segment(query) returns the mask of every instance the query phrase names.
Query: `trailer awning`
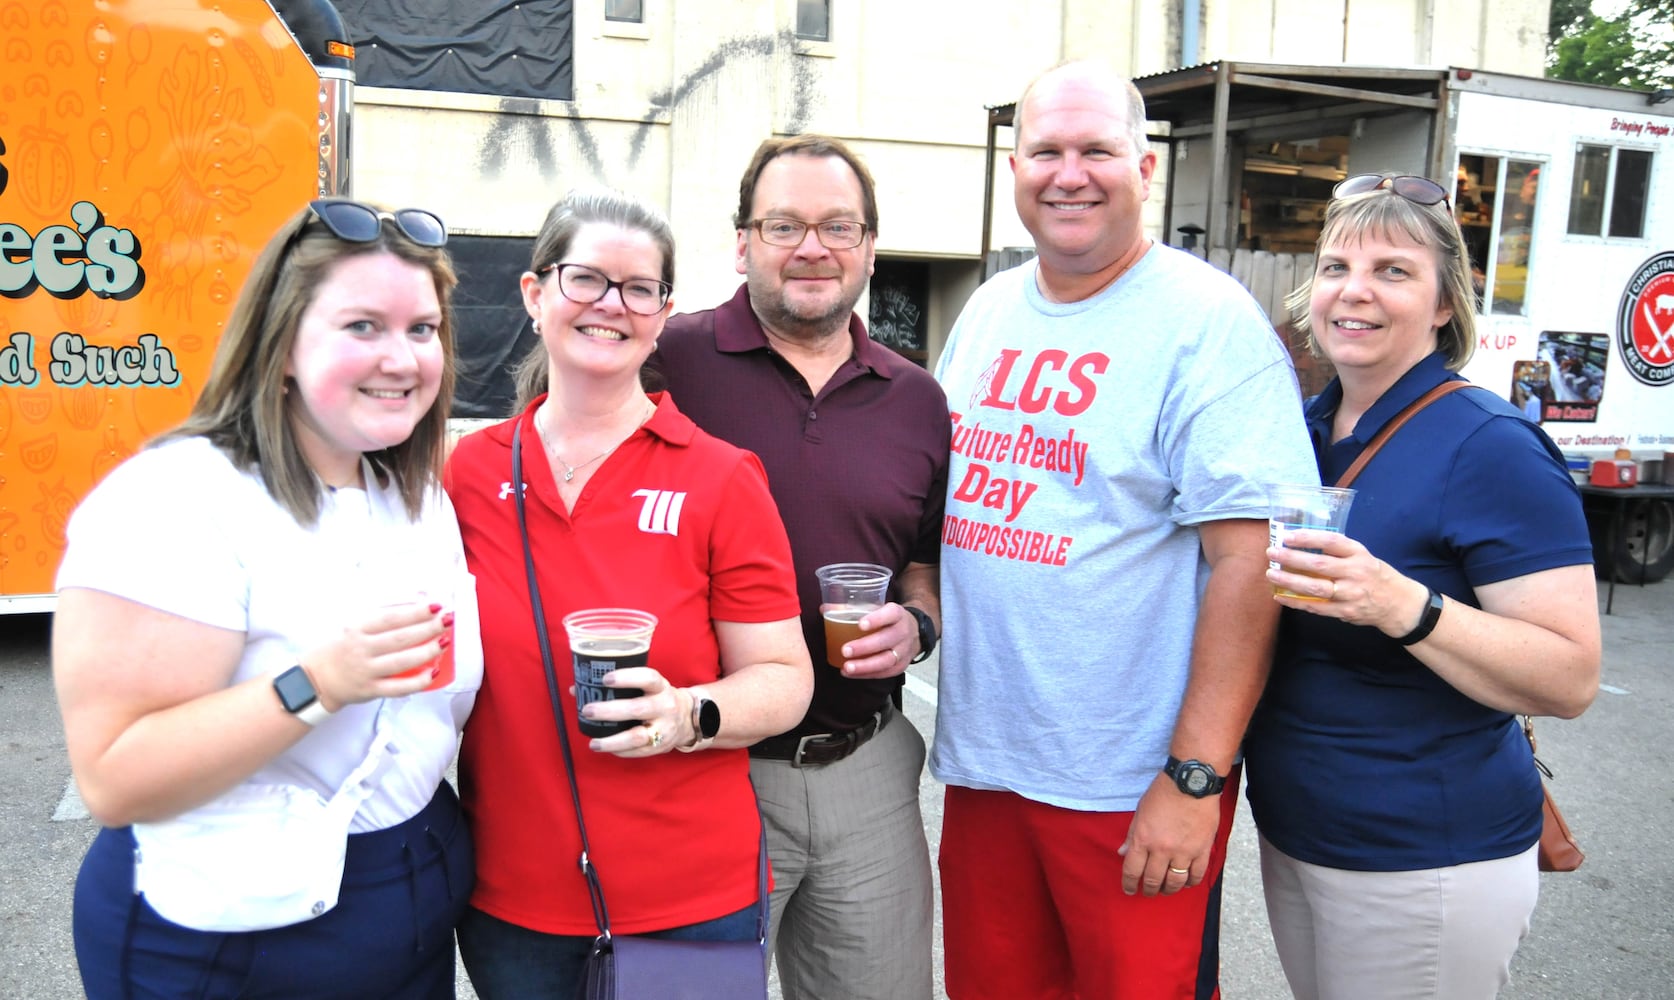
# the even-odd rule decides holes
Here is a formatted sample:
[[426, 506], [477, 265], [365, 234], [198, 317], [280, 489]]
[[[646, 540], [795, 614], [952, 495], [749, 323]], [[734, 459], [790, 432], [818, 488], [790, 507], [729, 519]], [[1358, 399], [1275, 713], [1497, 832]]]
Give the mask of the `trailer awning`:
[[[1228, 135], [1253, 129], [1339, 121], [1416, 111], [1432, 113], [1429, 159], [1432, 175], [1442, 172], [1445, 116], [1432, 114], [1445, 104], [1452, 71], [1446, 68], [1394, 68], [1359, 66], [1318, 66], [1230, 61], [1218, 61], [1135, 78], [1134, 82], [1146, 102], [1148, 120], [1169, 123], [1169, 132], [1152, 138], [1170, 144], [1184, 139], [1205, 138], [1212, 140], [1210, 193], [1224, 191], [1228, 166]], [[990, 249], [997, 129], [1012, 125], [1015, 103], [988, 106], [988, 165], [983, 230], [983, 255]], [[1220, 233], [1229, 205], [1224, 197], [1210, 197], [1210, 234]]]

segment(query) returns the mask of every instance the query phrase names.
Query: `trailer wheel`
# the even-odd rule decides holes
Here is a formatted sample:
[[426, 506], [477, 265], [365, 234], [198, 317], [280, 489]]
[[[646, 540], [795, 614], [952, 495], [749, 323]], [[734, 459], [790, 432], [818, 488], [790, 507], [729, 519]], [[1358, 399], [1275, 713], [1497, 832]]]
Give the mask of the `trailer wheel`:
[[1655, 582], [1664, 579], [1674, 568], [1674, 504], [1663, 500], [1640, 500], [1629, 503], [1623, 515], [1621, 537], [1617, 539], [1611, 557], [1616, 580], [1623, 583]]

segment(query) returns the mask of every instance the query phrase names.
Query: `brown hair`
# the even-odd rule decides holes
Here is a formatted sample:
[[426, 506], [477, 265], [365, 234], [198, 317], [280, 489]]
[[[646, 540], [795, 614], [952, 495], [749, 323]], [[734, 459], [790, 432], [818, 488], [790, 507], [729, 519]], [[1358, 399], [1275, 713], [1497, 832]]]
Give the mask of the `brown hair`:
[[[1438, 259], [1439, 304], [1452, 310], [1451, 319], [1437, 331], [1438, 343], [1450, 371], [1459, 371], [1468, 362], [1476, 346], [1475, 318], [1476, 298], [1462, 234], [1445, 200], [1426, 206], [1406, 199], [1387, 186], [1362, 194], [1333, 199], [1327, 206], [1323, 227], [1316, 245], [1316, 256], [1327, 247], [1359, 241], [1370, 235], [1380, 237], [1404, 237], [1417, 245], [1434, 251]], [[1294, 328], [1305, 336], [1307, 348], [1316, 357], [1323, 357], [1311, 329], [1309, 310], [1315, 274], [1311, 273], [1285, 300]]]
[[758, 146], [741, 178], [739, 203], [733, 219], [735, 229], [742, 230], [750, 227], [755, 191], [761, 174], [769, 163], [782, 156], [836, 157], [842, 159], [852, 170], [858, 179], [862, 195], [863, 221], [873, 235], [877, 235], [879, 222], [874, 179], [856, 153], [840, 140], [826, 135], [809, 133], [794, 136], [769, 138]]
[[395, 484], [410, 518], [418, 518], [427, 492], [436, 488], [446, 441], [446, 424], [455, 381], [454, 333], [449, 302], [457, 278], [446, 249], [416, 245], [388, 220], [382, 220], [376, 240], [360, 243], [340, 240], [305, 207], [281, 226], [262, 251], [244, 285], [220, 341], [207, 382], [184, 423], [158, 440], [205, 436], [241, 467], [258, 473], [271, 496], [304, 526], [317, 523], [326, 489], [298, 446], [287, 410], [293, 398], [286, 393], [286, 369], [302, 317], [333, 270], [346, 259], [384, 252], [430, 271], [443, 313], [437, 333], [445, 359], [436, 401], [403, 443], [366, 455], [377, 473]]
[[[561, 261], [568, 252], [577, 234], [587, 225], [601, 223], [649, 235], [662, 255], [661, 279], [671, 287], [674, 283], [675, 244], [671, 225], [661, 211], [623, 192], [605, 188], [572, 190], [550, 209], [535, 240], [531, 256], [530, 271], [539, 275], [542, 268]], [[515, 369], [516, 400], [513, 414], [520, 413], [548, 388], [548, 355], [537, 329], [536, 343]]]

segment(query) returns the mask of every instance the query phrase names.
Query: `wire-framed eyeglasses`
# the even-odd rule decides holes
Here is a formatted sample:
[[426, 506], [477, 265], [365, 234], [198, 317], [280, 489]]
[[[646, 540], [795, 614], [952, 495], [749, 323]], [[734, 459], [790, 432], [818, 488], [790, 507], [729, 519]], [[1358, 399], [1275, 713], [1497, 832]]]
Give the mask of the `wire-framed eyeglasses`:
[[360, 202], [343, 199], [320, 199], [310, 202], [310, 210], [335, 237], [350, 243], [369, 243], [378, 239], [382, 223], [390, 220], [407, 239], [421, 246], [439, 248], [447, 245], [447, 227], [437, 215], [423, 209], [409, 208], [388, 212]]
[[762, 218], [751, 221], [750, 225], [758, 232], [764, 242], [780, 247], [796, 247], [801, 245], [809, 229], [813, 228], [820, 243], [828, 249], [849, 249], [860, 245], [869, 231], [864, 223], [852, 220], [829, 220], [815, 224], [787, 218]]
[[614, 288], [618, 290], [622, 303], [629, 311], [643, 315], [653, 315], [661, 311], [668, 302], [672, 289], [667, 282], [649, 278], [631, 278], [620, 281], [610, 279], [597, 269], [579, 263], [554, 263], [543, 267], [536, 272], [542, 276], [553, 271], [557, 271], [559, 292], [568, 300], [581, 304], [590, 304], [600, 301]]
[[1360, 174], [1346, 178], [1333, 188], [1333, 198], [1343, 198], [1387, 188], [1403, 198], [1418, 205], [1427, 206], [1442, 203], [1452, 210], [1447, 190], [1435, 182], [1422, 176], [1411, 175]]

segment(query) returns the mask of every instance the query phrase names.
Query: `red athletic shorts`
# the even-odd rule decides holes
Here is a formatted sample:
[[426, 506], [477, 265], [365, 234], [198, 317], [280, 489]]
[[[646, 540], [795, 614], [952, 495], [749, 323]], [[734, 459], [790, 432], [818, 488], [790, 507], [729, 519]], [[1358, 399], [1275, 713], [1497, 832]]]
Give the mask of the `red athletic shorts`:
[[1014, 794], [948, 786], [939, 859], [943, 897], [946, 985], [950, 1000], [1218, 1000], [1218, 947], [1222, 870], [1239, 787], [1239, 768], [1234, 768], [1221, 795], [1221, 818], [1205, 878], [1199, 886], [1168, 896], [1125, 895], [1122, 890], [1122, 858], [1118, 854], [1134, 814], [1081, 812], [1043, 804]]

